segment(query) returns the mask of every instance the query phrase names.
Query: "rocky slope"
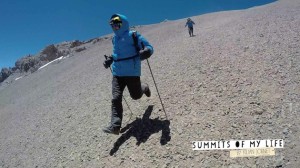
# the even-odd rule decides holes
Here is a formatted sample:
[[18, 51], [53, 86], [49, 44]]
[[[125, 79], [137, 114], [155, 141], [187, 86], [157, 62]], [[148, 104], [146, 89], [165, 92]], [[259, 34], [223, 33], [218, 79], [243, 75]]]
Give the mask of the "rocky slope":
[[[111, 54], [111, 42], [109, 38], [86, 44], [86, 49], [56, 63], [48, 66], [0, 88], [0, 167], [296, 167], [300, 165], [299, 129], [300, 71], [300, 34], [300, 3], [296, 0], [282, 0], [274, 3], [245, 10], [221, 12], [192, 17], [196, 25], [194, 29], [196, 37], [189, 37], [185, 26], [185, 19], [160, 23], [136, 28], [154, 45], [155, 53], [149, 60], [164, 103], [168, 119], [164, 116], [147, 64], [143, 61], [142, 80], [149, 84], [153, 93], [151, 98], [144, 97], [136, 101], [131, 100], [126, 90], [125, 97], [133, 114], [130, 118], [130, 111], [124, 103], [123, 132], [119, 137], [102, 133], [101, 128], [107, 125], [110, 120], [111, 73], [102, 66], [104, 59], [103, 54]], [[247, 140], [250, 139], [285, 139], [285, 148], [276, 150], [276, 156], [262, 157], [230, 158], [228, 150], [216, 151], [192, 151], [192, 141], [227, 140]]]

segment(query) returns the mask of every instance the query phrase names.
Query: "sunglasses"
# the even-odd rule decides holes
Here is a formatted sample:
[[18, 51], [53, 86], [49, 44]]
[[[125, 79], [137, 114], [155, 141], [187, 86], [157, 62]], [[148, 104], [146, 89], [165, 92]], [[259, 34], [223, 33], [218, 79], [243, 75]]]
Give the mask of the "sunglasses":
[[120, 23], [112, 23], [110, 24], [112, 28], [112, 29], [116, 30], [120, 29], [120, 28], [122, 24]]
[[110, 20], [110, 24], [113, 30], [117, 30], [120, 29], [121, 25], [122, 27], [122, 22], [119, 16], [118, 16], [116, 17], [115, 17]]

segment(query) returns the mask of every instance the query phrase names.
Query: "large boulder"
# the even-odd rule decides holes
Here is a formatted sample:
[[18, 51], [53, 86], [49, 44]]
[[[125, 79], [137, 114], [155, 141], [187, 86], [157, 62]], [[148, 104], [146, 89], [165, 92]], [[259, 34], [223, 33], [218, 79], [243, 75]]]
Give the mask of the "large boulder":
[[29, 72], [27, 71], [34, 72], [36, 70], [35, 65], [37, 65], [39, 62], [39, 58], [32, 56], [28, 55], [30, 56], [22, 57], [21, 59], [17, 60], [15, 64], [16, 68], [20, 70], [20, 72]]
[[6, 68], [2, 68], [0, 75], [0, 82], [2, 82], [12, 74], [12, 69]]
[[72, 42], [70, 48], [73, 48], [81, 45], [84, 44], [84, 43], [78, 40], [76, 40]]
[[58, 50], [55, 46], [55, 45], [52, 44], [52, 45], [47, 46], [41, 53], [40, 57], [41, 61], [51, 61], [59, 57], [60, 55]]

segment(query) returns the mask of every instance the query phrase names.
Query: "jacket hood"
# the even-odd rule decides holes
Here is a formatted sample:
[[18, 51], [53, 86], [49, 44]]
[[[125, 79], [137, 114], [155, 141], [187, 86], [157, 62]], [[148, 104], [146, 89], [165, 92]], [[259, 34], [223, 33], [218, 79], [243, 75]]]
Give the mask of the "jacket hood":
[[129, 24], [126, 16], [119, 14], [113, 14], [111, 17], [111, 19], [117, 16], [118, 16], [120, 17], [122, 22], [122, 26], [119, 28], [121, 29], [115, 30], [112, 31], [116, 34], [114, 35], [121, 36], [124, 32], [129, 31]]

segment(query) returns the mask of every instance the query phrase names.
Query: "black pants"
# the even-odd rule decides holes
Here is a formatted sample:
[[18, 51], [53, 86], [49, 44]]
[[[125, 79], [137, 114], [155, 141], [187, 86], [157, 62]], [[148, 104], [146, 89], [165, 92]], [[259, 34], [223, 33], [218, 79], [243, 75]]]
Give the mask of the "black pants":
[[135, 100], [140, 99], [145, 92], [148, 86], [144, 84], [141, 83], [140, 79], [141, 78], [137, 76], [131, 77], [123, 77], [113, 76], [112, 85], [112, 97], [113, 95], [112, 102], [112, 106], [111, 125], [114, 127], [121, 127], [123, 115], [122, 98], [123, 92], [126, 86], [127, 86], [128, 89], [131, 97]]
[[192, 36], [193, 36], [193, 27], [188, 27], [189, 35]]

